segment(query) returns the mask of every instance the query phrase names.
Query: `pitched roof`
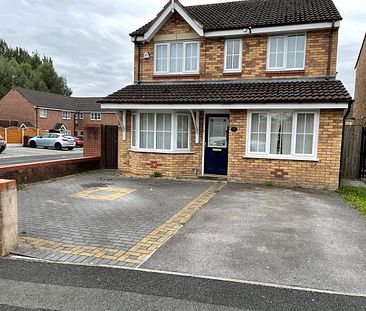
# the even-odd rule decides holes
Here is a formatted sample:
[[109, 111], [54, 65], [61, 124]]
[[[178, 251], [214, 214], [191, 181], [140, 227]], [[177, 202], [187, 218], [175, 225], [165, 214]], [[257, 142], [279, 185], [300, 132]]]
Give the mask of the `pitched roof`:
[[132, 104], [137, 103], [182, 104], [186, 104], [197, 103], [201, 104], [214, 103], [220, 104], [243, 103], [299, 103], [304, 102], [308, 103], [313, 102], [351, 102], [352, 98], [341, 82], [337, 80], [282, 80], [230, 81], [208, 82], [172, 83], [151, 83], [130, 85], [112, 94], [100, 101], [102, 104], [111, 103], [121, 103]]
[[[278, 25], [285, 25], [307, 23], [325, 22], [341, 20], [342, 18], [332, 0], [246, 0], [244, 1], [238, 1], [200, 5], [188, 6], [184, 7], [187, 13], [202, 26], [204, 31], [213, 31], [245, 28], [254, 27], [262, 27]], [[144, 35], [167, 7], [167, 5], [154, 19], [142, 27], [131, 33], [130, 36], [135, 36]]]
[[360, 58], [361, 56], [361, 54], [365, 45], [366, 41], [366, 32], [360, 49], [356, 63], [354, 69], [356, 69]]
[[72, 97], [46, 92], [29, 89], [25, 88], [17, 87], [15, 89], [33, 104], [34, 106], [44, 108], [65, 110], [76, 111], [101, 111], [101, 107], [97, 100], [103, 99], [100, 97]]
[[34, 105], [34, 106], [39, 107], [55, 109], [70, 110], [75, 110], [76, 107], [74, 98], [68, 96], [64, 96], [57, 94], [40, 91], [33, 90], [19, 87], [14, 88]]
[[99, 97], [75, 97], [76, 102], [78, 107], [78, 110], [88, 112], [86, 111], [92, 112], [96, 112], [101, 111], [101, 105], [97, 102], [103, 98]]

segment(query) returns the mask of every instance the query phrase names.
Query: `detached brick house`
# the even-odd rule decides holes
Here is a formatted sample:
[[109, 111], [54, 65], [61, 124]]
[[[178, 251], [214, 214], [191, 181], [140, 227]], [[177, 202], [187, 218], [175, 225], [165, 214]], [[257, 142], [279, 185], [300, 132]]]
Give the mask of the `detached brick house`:
[[17, 121], [18, 125], [24, 125], [28, 127], [32, 127], [44, 129], [56, 129], [75, 134], [82, 132], [85, 127], [95, 124], [99, 124], [118, 125], [118, 120], [114, 112], [109, 111], [103, 112], [98, 101], [102, 99], [98, 97], [71, 97], [28, 89], [15, 87], [6, 94], [0, 101], [0, 120]]
[[359, 125], [366, 126], [366, 33], [358, 56], [358, 58], [355, 67], [356, 72], [355, 91], [355, 101], [352, 108], [352, 116], [354, 125]]
[[256, 183], [271, 182], [284, 185], [334, 189], [338, 186], [344, 117], [352, 102], [351, 97], [341, 82], [336, 79], [338, 31], [342, 18], [331, 0], [254, 0], [190, 6], [184, 6], [176, 0], [171, 0], [152, 21], [130, 34], [135, 46], [134, 83], [108, 96], [101, 101], [103, 109], [117, 111], [120, 116], [119, 169], [126, 175], [147, 176], [157, 171], [168, 177], [194, 177], [222, 175], [229, 180]]

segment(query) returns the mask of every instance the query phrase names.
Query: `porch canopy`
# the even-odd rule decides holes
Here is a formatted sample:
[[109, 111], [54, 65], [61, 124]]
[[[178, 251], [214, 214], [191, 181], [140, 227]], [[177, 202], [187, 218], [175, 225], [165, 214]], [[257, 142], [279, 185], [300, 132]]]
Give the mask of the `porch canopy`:
[[195, 110], [204, 109], [327, 109], [345, 109], [352, 100], [351, 96], [343, 85], [341, 81], [332, 79], [275, 79], [263, 79], [261, 80], [211, 81], [177, 82], [166, 82], [162, 83], [156, 82], [129, 85], [99, 101], [102, 108], [118, 111], [122, 110], [141, 109], [158, 109]]

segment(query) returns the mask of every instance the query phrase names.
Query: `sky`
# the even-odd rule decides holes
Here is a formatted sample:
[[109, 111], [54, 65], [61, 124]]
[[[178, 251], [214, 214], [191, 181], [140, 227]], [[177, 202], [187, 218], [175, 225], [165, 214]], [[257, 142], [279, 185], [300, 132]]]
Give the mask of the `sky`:
[[[57, 72], [67, 78], [68, 85], [72, 88], [74, 96], [105, 96], [133, 82], [133, 45], [128, 34], [155, 17], [162, 7], [166, 4], [167, 0], [100, 0], [0, 0], [0, 20], [7, 22], [0, 23], [0, 37], [5, 39], [11, 47], [19, 46], [31, 51], [37, 51], [42, 55], [50, 56], [54, 61]], [[352, 95], [354, 90], [354, 67], [366, 29], [366, 0], [334, 0], [335, 3], [343, 18], [340, 29], [338, 59], [338, 76]], [[227, 2], [223, 0], [181, 0], [182, 5], [188, 5], [218, 2]]]

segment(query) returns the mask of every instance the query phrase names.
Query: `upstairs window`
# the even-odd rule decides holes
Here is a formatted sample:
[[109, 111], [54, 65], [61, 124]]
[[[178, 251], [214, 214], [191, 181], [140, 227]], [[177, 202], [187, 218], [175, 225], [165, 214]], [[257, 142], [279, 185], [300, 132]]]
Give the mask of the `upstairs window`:
[[62, 114], [62, 118], [65, 119], [71, 119], [71, 112], [67, 111], [63, 111]]
[[199, 42], [170, 42], [168, 43], [159, 43], [155, 45], [155, 74], [176, 74], [195, 73], [199, 73]]
[[240, 72], [242, 69], [242, 40], [240, 39], [229, 39], [225, 41], [225, 50], [224, 71], [227, 72]]
[[39, 112], [40, 118], [47, 118], [47, 110], [45, 109], [40, 109], [40, 114]]
[[83, 112], [79, 112], [78, 114], [77, 112], [77, 118], [81, 120], [85, 119], [84, 118], [84, 116]]
[[99, 112], [94, 112], [90, 113], [90, 119], [93, 121], [97, 121], [101, 120], [101, 113]]
[[267, 66], [268, 70], [303, 70], [305, 66], [306, 42], [306, 34], [300, 35], [291, 35], [283, 36], [269, 37], [268, 44], [268, 55]]

